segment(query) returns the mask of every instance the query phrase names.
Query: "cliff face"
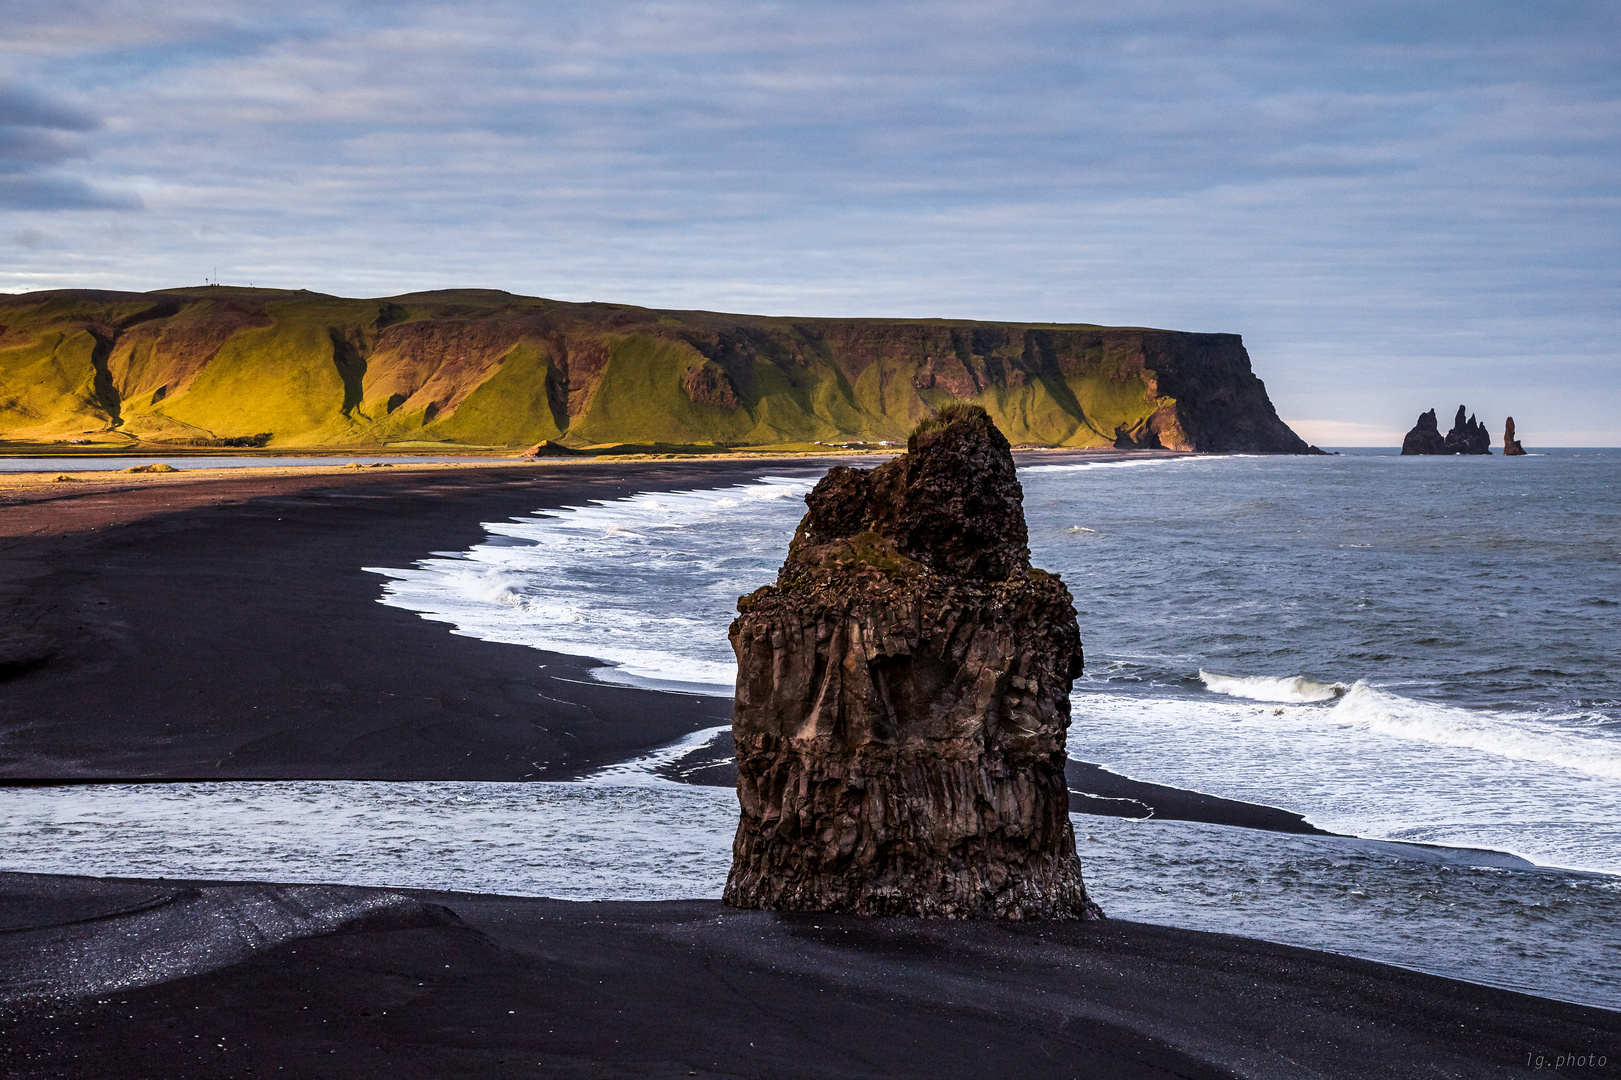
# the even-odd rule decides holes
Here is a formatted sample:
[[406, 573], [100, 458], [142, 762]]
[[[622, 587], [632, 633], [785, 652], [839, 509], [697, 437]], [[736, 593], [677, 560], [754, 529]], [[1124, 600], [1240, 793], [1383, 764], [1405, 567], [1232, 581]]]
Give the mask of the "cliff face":
[[1082, 668], [1081, 643], [1070, 594], [1058, 577], [1030, 567], [1022, 500], [1009, 445], [981, 409], [959, 407], [941, 414], [947, 423], [917, 434], [909, 453], [873, 470], [834, 469], [814, 490], [777, 582], [742, 599], [730, 633], [739, 668], [733, 726], [741, 813], [725, 900], [742, 907], [959, 917], [1082, 918], [1100, 914], [1086, 897], [1069, 817], [1064, 765], [1071, 684]]
[[362, 300], [268, 290], [202, 288], [158, 293], [50, 292], [0, 298], [0, 439], [73, 439], [91, 434], [157, 443], [266, 437], [271, 446], [353, 446], [420, 443], [519, 447], [550, 440], [577, 447], [625, 441], [754, 445], [904, 438], [918, 420], [956, 399], [981, 404], [1016, 443], [1073, 446], [1139, 445], [1210, 451], [1310, 452], [1277, 417], [1238, 337], [1139, 329], [912, 320], [788, 319], [557, 302], [493, 292], [459, 291]]

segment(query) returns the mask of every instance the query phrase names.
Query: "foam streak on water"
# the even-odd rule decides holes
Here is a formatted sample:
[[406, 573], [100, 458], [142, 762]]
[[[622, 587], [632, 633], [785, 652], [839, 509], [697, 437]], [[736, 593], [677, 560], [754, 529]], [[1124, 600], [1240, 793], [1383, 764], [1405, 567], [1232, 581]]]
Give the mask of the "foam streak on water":
[[1512, 852], [1539, 864], [1621, 875], [1621, 822], [1616, 781], [1563, 767], [1520, 760], [1463, 746], [1427, 743], [1415, 751], [1411, 739], [1371, 728], [1354, 710], [1360, 704], [1352, 698], [1337, 705], [1264, 705], [1239, 701], [1191, 703], [1178, 698], [1084, 692], [1075, 697], [1069, 752], [1128, 776], [1296, 811], [1324, 830], [1370, 838], [1456, 845]]

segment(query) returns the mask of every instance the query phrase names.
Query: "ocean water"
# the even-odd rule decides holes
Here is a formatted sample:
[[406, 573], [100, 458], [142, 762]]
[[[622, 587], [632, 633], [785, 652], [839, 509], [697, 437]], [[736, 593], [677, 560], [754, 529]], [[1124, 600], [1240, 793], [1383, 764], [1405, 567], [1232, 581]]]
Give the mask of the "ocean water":
[[[1024, 466], [1020, 472], [1035, 564], [1061, 573], [1074, 593], [1087, 653], [1087, 671], [1074, 690], [1070, 754], [1136, 778], [1289, 809], [1327, 830], [1367, 838], [1477, 847], [1513, 853], [1540, 865], [1621, 875], [1621, 451], [1580, 450], [1521, 458], [1404, 458], [1388, 452], [1321, 458], [1230, 456]], [[778, 476], [723, 489], [647, 494], [488, 525], [489, 539], [469, 550], [386, 570], [385, 601], [452, 624], [462, 633], [602, 659], [601, 679], [727, 693], [735, 672], [725, 634], [738, 596], [772, 580], [815, 477]]]
[[[664, 751], [573, 783], [385, 782], [300, 781], [70, 786], [0, 789], [0, 869], [36, 872], [429, 888], [581, 900], [718, 898], [729, 870], [737, 812], [732, 790], [673, 783], [651, 770], [709, 737], [707, 732]], [[1534, 869], [1468, 852], [1352, 839], [1286, 835], [1225, 826], [1072, 815], [1089, 890], [1111, 916], [1258, 937], [1611, 1008], [1621, 1008], [1621, 878]]]
[[[1111, 915], [1320, 948], [1621, 1009], [1621, 451], [1575, 451], [1518, 459], [1415, 459], [1372, 453], [1330, 458], [1215, 457], [1029, 466], [1021, 470], [1035, 563], [1063, 574], [1076, 598], [1088, 668], [1075, 690], [1071, 754], [1137, 778], [1298, 811], [1341, 837], [1294, 836], [1194, 823], [1073, 817], [1089, 888]], [[678, 745], [569, 784], [299, 782], [92, 786], [0, 790], [0, 869], [431, 887], [577, 898], [652, 899], [719, 895], [737, 813], [731, 791], [674, 784], [652, 770], [714, 734], [700, 731]], [[484, 543], [379, 572], [384, 602], [419, 612], [459, 633], [601, 659], [597, 678], [659, 688], [729, 692], [734, 672], [725, 635], [738, 596], [772, 580], [816, 475], [786, 473], [723, 489], [647, 494], [488, 524]]]

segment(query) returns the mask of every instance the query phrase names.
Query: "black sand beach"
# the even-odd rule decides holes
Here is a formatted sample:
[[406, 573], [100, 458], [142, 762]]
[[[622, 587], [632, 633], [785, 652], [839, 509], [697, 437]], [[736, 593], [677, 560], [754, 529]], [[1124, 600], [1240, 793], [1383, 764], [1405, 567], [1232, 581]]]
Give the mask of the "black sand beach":
[[683, 462], [678, 466], [588, 466], [368, 470], [349, 475], [246, 477], [101, 491], [89, 482], [51, 500], [1, 506], [7, 622], [24, 641], [12, 646], [11, 679], [0, 684], [0, 777], [15, 779], [317, 778], [514, 780], [563, 778], [727, 720], [726, 702], [593, 684], [582, 660], [457, 636], [447, 627], [377, 603], [383, 580], [365, 566], [404, 566], [434, 550], [458, 551], [484, 538], [479, 523], [586, 500], [618, 498], [644, 488], [735, 483], [753, 473], [733, 465]]
[[[709, 902], [596, 904], [334, 888], [318, 895], [259, 886], [182, 885], [4, 874], [0, 939], [6, 1076], [52, 1076], [376, 1075], [741, 1076], [1492, 1076], [1571, 1054], [1621, 1059], [1621, 1015], [1250, 940], [1124, 923], [1026, 926], [742, 914]], [[714, 486], [813, 464], [688, 461], [451, 468], [170, 481], [125, 487], [87, 483], [0, 493], [0, 783], [272, 778], [521, 780], [567, 778], [726, 721], [728, 701], [592, 684], [585, 661], [452, 635], [448, 626], [376, 603], [382, 581], [362, 566], [406, 566], [431, 551], [457, 551], [483, 538], [478, 523], [642, 490]], [[1084, 765], [1071, 772], [1080, 810], [1311, 831], [1292, 814], [1129, 781]], [[24, 985], [34, 957], [80, 954], [105, 981], [52, 1003]], [[255, 948], [205, 948], [210, 933], [229, 923]], [[170, 952], [182, 957], [145, 989], [125, 991]], [[722, 762], [692, 779], [726, 781]]]
[[[377, 603], [383, 581], [365, 566], [403, 567], [434, 551], [459, 551], [485, 538], [479, 523], [648, 490], [721, 486], [769, 473], [818, 472], [828, 463], [698, 461], [369, 470], [349, 474], [250, 476], [119, 486], [110, 481], [0, 492], [0, 611], [0, 783], [216, 779], [563, 780], [702, 729], [729, 723], [730, 701], [598, 684], [590, 679], [588, 660], [454, 635], [445, 625]], [[1296, 832], [1317, 831], [1289, 812], [1134, 781], [1076, 762], [1070, 769], [1075, 812], [1204, 821]], [[686, 770], [685, 780], [731, 786], [736, 775], [724, 767]], [[692, 756], [693, 765], [727, 756], [722, 746]]]
[[[709, 901], [587, 904], [460, 894], [2, 876], [8, 920], [0, 939], [0, 972], [49, 954], [98, 988], [65, 1003], [15, 991], [0, 1009], [0, 1068], [10, 1077], [460, 1077], [1109, 1077], [1113, 1078], [1516, 1076], [1537, 1060], [1606, 1058], [1580, 1075], [1606, 1075], [1621, 1052], [1621, 1015], [1253, 940], [1130, 923], [977, 923], [739, 912]], [[174, 956], [196, 973], [137, 988], [118, 976]], [[344, 906], [371, 909], [337, 930], [299, 937], [300, 926]], [[239, 930], [246, 911], [275, 926], [276, 936], [248, 945]]]

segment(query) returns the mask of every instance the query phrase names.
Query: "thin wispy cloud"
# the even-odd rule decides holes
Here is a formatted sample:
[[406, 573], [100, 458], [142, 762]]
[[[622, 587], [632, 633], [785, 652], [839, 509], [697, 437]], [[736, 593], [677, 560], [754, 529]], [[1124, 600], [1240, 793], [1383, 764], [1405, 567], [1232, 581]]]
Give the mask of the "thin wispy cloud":
[[1621, 408], [1617, 353], [1621, 170], [1621, 15], [1609, 4], [1271, 3], [859, 3], [249, 4], [23, 3], [0, 26], [0, 68], [21, 100], [59, 111], [27, 125], [0, 118], [0, 178], [39, 188], [6, 200], [0, 236], [36, 238], [7, 249], [0, 289], [85, 285], [143, 288], [199, 281], [217, 263], [222, 279], [368, 295], [458, 284], [565, 297], [802, 314], [943, 315], [1156, 325], [1243, 333], [1285, 416], [1397, 427], [1461, 394], [1484, 415], [1542, 410], [1544, 429], [1613, 430]]

